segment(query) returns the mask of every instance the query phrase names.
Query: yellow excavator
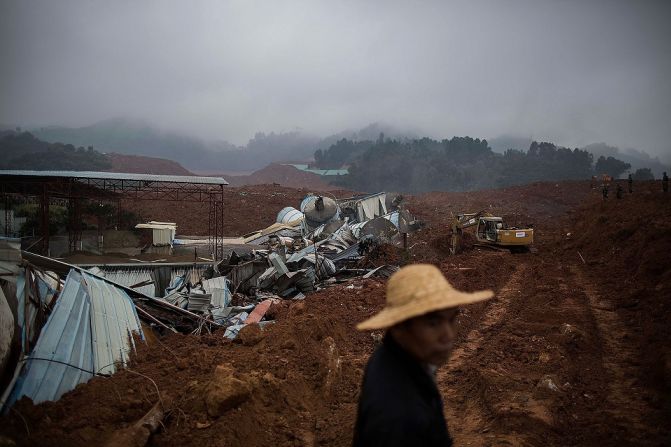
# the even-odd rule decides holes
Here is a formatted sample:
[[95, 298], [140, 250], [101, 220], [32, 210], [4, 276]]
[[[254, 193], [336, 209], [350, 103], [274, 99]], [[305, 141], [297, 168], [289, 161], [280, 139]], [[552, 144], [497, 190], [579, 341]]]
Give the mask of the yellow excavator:
[[526, 228], [509, 227], [501, 217], [497, 217], [483, 211], [476, 213], [461, 213], [456, 215], [453, 219], [451, 227], [452, 233], [451, 254], [456, 254], [460, 252], [462, 247], [463, 230], [470, 227], [476, 226], [475, 237], [477, 242], [473, 245], [498, 250], [521, 251], [526, 251], [533, 243], [534, 229], [530, 226]]

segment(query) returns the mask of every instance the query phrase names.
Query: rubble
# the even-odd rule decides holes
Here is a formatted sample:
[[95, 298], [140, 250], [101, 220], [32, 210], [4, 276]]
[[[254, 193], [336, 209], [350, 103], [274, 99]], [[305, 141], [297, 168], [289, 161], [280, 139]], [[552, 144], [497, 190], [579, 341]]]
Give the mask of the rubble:
[[[35, 345], [30, 351], [26, 342], [24, 356], [19, 362], [13, 383], [3, 394], [2, 403], [9, 406], [23, 396], [29, 397], [36, 403], [48, 400], [57, 400], [61, 395], [97, 375], [108, 375], [114, 373], [118, 366], [125, 365], [134, 346], [134, 333], [142, 339], [144, 334], [132, 300], [123, 290], [84, 272], [72, 270], [67, 277], [44, 327], [34, 326], [35, 332], [40, 334]], [[38, 311], [45, 312], [41, 306]]]
[[[236, 245], [225, 259], [207, 263], [139, 263], [76, 266], [19, 250], [6, 241], [0, 248], [3, 258], [0, 266], [14, 279], [23, 359], [17, 366], [14, 379], [2, 397], [6, 409], [24, 395], [36, 402], [58, 400], [61, 395], [97, 375], [108, 375], [127, 364], [136, 342], [144, 340], [145, 332], [198, 334], [213, 333], [228, 339], [239, 338], [244, 345], [254, 345], [263, 339], [263, 328], [274, 321], [268, 315], [272, 306], [286, 300], [302, 300], [308, 294], [357, 277], [388, 277], [398, 266], [382, 265], [372, 268], [356, 268], [356, 264], [371, 248], [384, 244], [400, 244], [399, 210], [387, 213], [384, 193], [341, 200], [310, 194], [301, 201], [300, 211], [288, 205], [277, 214], [277, 222], [263, 229], [232, 239]], [[216, 374], [207, 398], [208, 413], [215, 418], [238, 404], [250, 394], [247, 386], [221, 368]], [[152, 221], [137, 227], [153, 230], [153, 246], [199, 245], [201, 241], [190, 238], [176, 238], [174, 223]], [[328, 366], [329, 377], [340, 369], [334, 346], [328, 346], [335, 353]]]
[[[432, 225], [412, 238], [407, 259], [402, 249], [382, 243], [359, 252], [359, 241], [337, 254], [323, 252], [324, 239], [316, 238], [318, 259], [328, 258], [336, 264], [337, 274], [314, 281], [318, 291], [302, 301], [290, 292], [286, 299], [273, 291], [276, 281], [266, 290], [258, 289], [256, 277], [270, 267], [268, 246], [235, 246], [220, 264], [209, 263], [227, 282], [231, 298], [225, 309], [231, 313], [212, 325], [216, 297], [212, 291], [212, 309], [197, 318], [150, 304], [148, 298], [129, 292], [145, 327], [151, 320], [139, 310], [145, 308], [162, 323], [187, 334], [202, 325], [200, 336], [181, 336], [155, 324], [145, 334], [157, 333], [160, 343], [136, 343], [138, 354], [130, 369], [120, 370], [111, 377], [94, 379], [58, 400], [34, 406], [27, 398], [18, 402], [2, 420], [0, 433], [20, 445], [87, 445], [133, 425], [155, 405], [154, 384], [134, 371], [151, 378], [161, 392], [174, 396], [174, 406], [167, 408], [163, 426], [150, 439], [150, 445], [347, 445], [351, 440], [364, 365], [383, 333], [358, 333], [353, 326], [384, 305], [384, 279], [374, 277], [403, 262], [432, 262], [439, 266], [458, 289], [473, 290], [490, 287], [512, 297], [504, 306], [472, 306], [459, 314], [456, 349], [463, 353], [437, 375], [437, 386], [444, 396], [446, 421], [460, 421], [466, 413], [474, 417], [450, 426], [457, 444], [497, 443], [502, 439], [513, 445], [596, 445], [624, 443], [643, 445], [668, 439], [667, 414], [663, 410], [664, 384], [655, 373], [668, 364], [668, 243], [668, 200], [652, 195], [616, 204], [586, 203], [591, 208], [564, 215], [584, 198], [585, 183], [553, 185], [539, 184], [505, 190], [459, 193], [433, 193], [411, 198], [414, 209]], [[535, 216], [544, 228], [539, 253], [515, 255], [468, 250], [455, 259], [444, 255], [449, 247], [448, 215], [455, 210], [489, 208], [513, 204], [513, 216]], [[219, 417], [209, 416], [204, 399], [216, 365], [231, 364], [233, 377], [251, 386], [251, 396]], [[240, 324], [234, 342], [223, 337], [228, 318], [252, 310], [266, 299], [281, 299], [264, 314], [261, 324]], [[260, 228], [275, 220], [278, 209], [301, 199], [280, 196], [244, 218]], [[290, 273], [307, 267], [288, 262], [292, 255], [307, 247], [305, 254], [314, 253], [315, 244], [302, 240], [302, 248], [286, 247], [283, 259]], [[618, 305], [613, 312], [594, 311], [590, 304], [589, 291]], [[622, 229], [634, 230], [616, 253], [607, 241], [623, 239]], [[43, 263], [38, 267], [65, 277], [58, 265]], [[633, 310], [620, 305], [636, 297], [641, 304]], [[608, 321], [616, 316], [625, 328], [609, 327]], [[661, 230], [653, 233], [639, 230], [650, 223]], [[373, 272], [370, 279], [359, 279], [382, 265], [390, 265]], [[584, 265], [576, 254], [577, 249], [589, 261]], [[575, 237], [568, 241], [563, 237], [569, 229]], [[177, 220], [168, 215], [156, 220]]]

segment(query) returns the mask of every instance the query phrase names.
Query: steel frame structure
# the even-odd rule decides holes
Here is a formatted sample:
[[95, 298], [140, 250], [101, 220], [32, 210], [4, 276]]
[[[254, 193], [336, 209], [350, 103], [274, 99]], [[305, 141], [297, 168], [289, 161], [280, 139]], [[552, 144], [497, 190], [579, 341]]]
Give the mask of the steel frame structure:
[[209, 202], [209, 216], [208, 221], [209, 247], [212, 259], [217, 260], [223, 259], [223, 252], [224, 248], [223, 237], [223, 229], [224, 213], [223, 200], [219, 199], [217, 194], [211, 194]]
[[54, 175], [46, 171], [43, 176], [38, 173], [24, 174], [17, 174], [0, 171], [0, 195], [7, 205], [12, 196], [37, 197], [41, 208], [39, 219], [41, 236], [40, 247], [41, 254], [47, 254], [49, 245], [49, 204], [54, 198], [67, 201], [69, 219], [68, 226], [70, 251], [76, 249], [81, 239], [81, 201], [87, 199], [115, 201], [120, 208], [120, 199], [127, 198], [134, 200], [165, 201], [189, 201], [209, 204], [208, 232], [210, 253], [218, 260], [223, 256], [223, 227], [224, 211], [223, 200], [225, 181], [221, 178], [219, 183], [213, 183], [210, 178], [200, 184], [197, 177], [161, 176], [148, 175], [146, 179], [110, 178], [114, 173], [101, 173], [99, 178], [93, 172], [82, 175]]

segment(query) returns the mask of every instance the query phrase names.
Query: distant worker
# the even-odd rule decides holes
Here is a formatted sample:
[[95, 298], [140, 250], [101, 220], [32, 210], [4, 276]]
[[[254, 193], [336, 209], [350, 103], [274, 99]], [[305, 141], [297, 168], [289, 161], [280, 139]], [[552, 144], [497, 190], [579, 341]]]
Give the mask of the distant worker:
[[668, 184], [669, 180], [666, 172], [663, 172], [662, 183], [663, 192], [665, 193], [668, 192]]
[[629, 174], [628, 177], [628, 191], [630, 194], [633, 193], [633, 181], [632, 174]]
[[353, 446], [452, 446], [443, 412], [443, 402], [436, 384], [435, 375], [437, 368], [448, 361], [456, 335], [455, 320], [460, 306], [482, 301], [493, 297], [493, 292], [489, 290], [466, 293], [453, 288], [436, 266], [425, 264], [415, 264], [403, 268], [391, 276], [387, 284], [385, 309], [357, 326], [359, 330], [387, 330], [383, 341], [369, 359], [363, 379], [354, 434]]
[[608, 184], [604, 183], [602, 186], [602, 195], [604, 200], [606, 200], [608, 197], [609, 188]]
[[617, 182], [616, 193], [616, 198], [618, 199], [622, 199], [623, 197], [623, 190], [622, 186], [618, 183]]

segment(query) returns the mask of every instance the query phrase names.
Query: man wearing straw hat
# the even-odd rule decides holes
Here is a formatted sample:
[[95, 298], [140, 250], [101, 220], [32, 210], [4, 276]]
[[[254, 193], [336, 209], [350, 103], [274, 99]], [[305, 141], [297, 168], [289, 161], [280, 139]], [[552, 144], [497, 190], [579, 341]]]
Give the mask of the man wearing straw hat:
[[452, 287], [437, 267], [426, 264], [415, 264], [403, 268], [391, 276], [387, 284], [386, 305], [382, 311], [357, 326], [359, 330], [387, 330], [383, 343], [372, 355], [366, 368], [362, 386], [354, 435], [353, 446], [448, 446], [452, 444], [444, 418], [442, 399], [437, 387], [434, 376], [436, 369], [448, 360], [455, 337], [455, 320], [460, 306], [482, 301], [493, 297], [493, 292], [488, 290], [469, 293], [458, 291]]

